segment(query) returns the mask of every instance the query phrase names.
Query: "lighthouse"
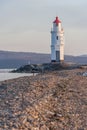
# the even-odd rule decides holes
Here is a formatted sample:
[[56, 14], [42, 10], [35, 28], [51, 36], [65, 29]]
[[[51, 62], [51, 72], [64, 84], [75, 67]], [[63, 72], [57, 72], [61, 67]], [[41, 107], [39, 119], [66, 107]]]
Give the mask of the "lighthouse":
[[56, 18], [53, 22], [53, 26], [51, 30], [51, 62], [59, 62], [59, 63], [64, 61], [64, 31], [62, 27], [61, 22], [57, 16]]

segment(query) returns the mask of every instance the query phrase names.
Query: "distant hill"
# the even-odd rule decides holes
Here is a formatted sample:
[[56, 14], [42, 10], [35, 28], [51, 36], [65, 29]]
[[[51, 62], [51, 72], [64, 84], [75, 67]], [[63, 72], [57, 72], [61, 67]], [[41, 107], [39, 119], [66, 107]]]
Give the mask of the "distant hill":
[[[50, 54], [42, 54], [38, 53], [24, 52], [18, 52], [4, 51], [0, 51], [0, 68], [17, 68], [24, 65], [32, 63], [31, 64], [49, 63], [50, 61]], [[65, 61], [77, 63], [82, 64], [87, 64], [87, 55], [77, 56], [73, 56], [65, 55]]]
[[87, 55], [81, 55], [81, 57], [87, 57]]

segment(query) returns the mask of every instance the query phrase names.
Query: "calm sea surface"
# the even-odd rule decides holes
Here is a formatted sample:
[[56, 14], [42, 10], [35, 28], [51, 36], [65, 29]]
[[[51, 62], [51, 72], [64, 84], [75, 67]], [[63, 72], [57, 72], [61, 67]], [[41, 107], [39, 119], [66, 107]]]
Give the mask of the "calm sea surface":
[[0, 69], [0, 81], [2, 81], [15, 78], [26, 76], [31, 76], [33, 74], [27, 73], [10, 73], [8, 72], [14, 69]]

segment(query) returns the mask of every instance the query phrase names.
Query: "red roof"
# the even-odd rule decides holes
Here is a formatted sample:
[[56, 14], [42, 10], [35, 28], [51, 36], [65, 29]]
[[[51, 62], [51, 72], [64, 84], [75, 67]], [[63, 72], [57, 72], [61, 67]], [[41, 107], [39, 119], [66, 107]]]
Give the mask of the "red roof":
[[57, 26], [58, 24], [62, 22], [57, 18], [59, 17], [56, 17], [55, 21], [52, 23], [56, 23]]

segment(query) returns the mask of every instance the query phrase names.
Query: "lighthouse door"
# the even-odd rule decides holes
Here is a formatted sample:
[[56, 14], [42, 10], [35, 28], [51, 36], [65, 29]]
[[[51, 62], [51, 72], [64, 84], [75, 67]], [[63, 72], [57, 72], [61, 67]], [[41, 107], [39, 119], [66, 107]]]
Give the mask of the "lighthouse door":
[[56, 51], [56, 61], [59, 62], [60, 60], [60, 51]]

